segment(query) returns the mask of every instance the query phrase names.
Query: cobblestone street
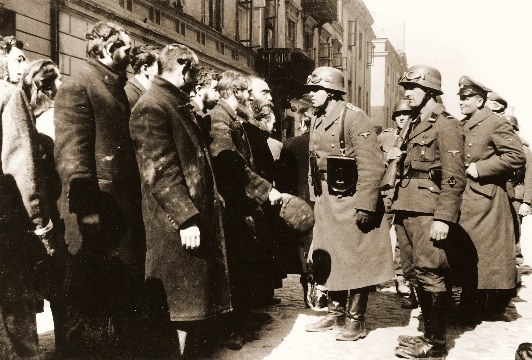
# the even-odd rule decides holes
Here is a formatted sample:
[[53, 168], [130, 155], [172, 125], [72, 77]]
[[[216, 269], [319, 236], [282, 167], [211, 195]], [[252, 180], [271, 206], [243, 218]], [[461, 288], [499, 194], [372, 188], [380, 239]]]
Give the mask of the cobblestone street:
[[[267, 359], [271, 360], [304, 359], [361, 359], [365, 360], [396, 359], [393, 353], [397, 337], [402, 334], [418, 334], [420, 309], [406, 310], [401, 308], [394, 287], [385, 287], [370, 295], [366, 323], [369, 332], [367, 338], [354, 342], [339, 342], [335, 340], [335, 331], [320, 333], [306, 333], [305, 325], [314, 321], [324, 313], [305, 308], [302, 298], [302, 291], [298, 275], [290, 275], [284, 282], [284, 287], [276, 291], [276, 296], [282, 299], [281, 304], [264, 309], [275, 318], [273, 322], [263, 327], [260, 333], [261, 338], [247, 344], [239, 351], [224, 349], [217, 350], [203, 359], [238, 360]], [[532, 342], [532, 275], [524, 275], [522, 279], [522, 286], [517, 297], [513, 299], [504, 316], [494, 321], [485, 321], [476, 327], [466, 327], [449, 324], [448, 337], [449, 360], [490, 359], [496, 360], [513, 359], [515, 351], [521, 342]], [[49, 309], [38, 318], [41, 344], [45, 353], [50, 357], [53, 352], [53, 326]], [[532, 249], [530, 244], [524, 244], [523, 250], [525, 258], [532, 262]], [[525, 223], [526, 228], [530, 228], [530, 224]]]

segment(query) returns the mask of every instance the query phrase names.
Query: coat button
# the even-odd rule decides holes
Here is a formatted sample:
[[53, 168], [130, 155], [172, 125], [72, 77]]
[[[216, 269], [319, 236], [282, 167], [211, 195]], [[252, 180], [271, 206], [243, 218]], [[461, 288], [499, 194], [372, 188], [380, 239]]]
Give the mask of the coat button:
[[330, 135], [335, 136], [335, 133], [334, 132]]
[[425, 156], [425, 152], [423, 149], [421, 152], [422, 157], [424, 154]]
[[334, 148], [335, 146], [335, 144], [331, 144], [331, 147]]
[[421, 141], [421, 145], [424, 145], [425, 143], [425, 141]]
[[472, 143], [467, 144], [470, 146], [468, 147], [472, 147]]
[[469, 163], [466, 162], [465, 165], [466, 167], [469, 166]]
[[471, 135], [476, 136], [476, 134], [474, 133]]
[[339, 122], [337, 120], [333, 122], [336, 124]]
[[466, 155], [468, 158], [472, 156], [469, 154]]
[[429, 186], [429, 190], [432, 191], [435, 189], [431, 186], [430, 188]]

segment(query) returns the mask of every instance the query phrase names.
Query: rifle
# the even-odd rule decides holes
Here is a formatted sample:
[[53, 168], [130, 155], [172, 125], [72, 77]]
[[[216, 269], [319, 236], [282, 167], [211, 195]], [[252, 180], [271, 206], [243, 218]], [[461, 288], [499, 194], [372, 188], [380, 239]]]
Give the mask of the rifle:
[[[396, 179], [398, 170], [404, 160], [404, 156], [400, 156], [389, 163], [383, 178], [380, 185], [381, 190], [387, 190], [395, 188], [396, 184]], [[406, 143], [406, 140], [411, 130], [412, 124], [414, 117], [409, 118], [401, 130], [398, 137], [395, 142], [393, 146], [403, 150]]]

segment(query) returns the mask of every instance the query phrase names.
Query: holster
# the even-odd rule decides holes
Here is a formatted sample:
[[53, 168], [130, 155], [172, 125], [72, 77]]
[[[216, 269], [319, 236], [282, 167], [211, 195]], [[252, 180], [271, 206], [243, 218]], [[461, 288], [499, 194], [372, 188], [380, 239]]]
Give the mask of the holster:
[[429, 171], [429, 177], [434, 183], [440, 187], [441, 187], [442, 177], [442, 170], [440, 169], [432, 169], [430, 170]]
[[314, 196], [318, 196], [322, 195], [322, 189], [321, 178], [318, 165], [317, 162], [317, 156], [315, 152], [311, 151], [310, 150], [309, 157], [309, 163], [311, 179], [311, 183], [313, 188], [314, 194]]
[[327, 156], [327, 182], [329, 194], [334, 195], [351, 196], [356, 192], [357, 174], [357, 168], [355, 159], [353, 158], [342, 156]]

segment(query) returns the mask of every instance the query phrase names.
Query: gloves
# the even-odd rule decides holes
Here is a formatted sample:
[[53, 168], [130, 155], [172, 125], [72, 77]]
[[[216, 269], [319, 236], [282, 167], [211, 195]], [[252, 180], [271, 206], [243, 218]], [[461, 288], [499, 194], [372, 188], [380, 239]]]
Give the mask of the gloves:
[[357, 225], [364, 225], [368, 224], [373, 221], [374, 213], [366, 210], [362, 210], [358, 209], [356, 213], [356, 221]]

